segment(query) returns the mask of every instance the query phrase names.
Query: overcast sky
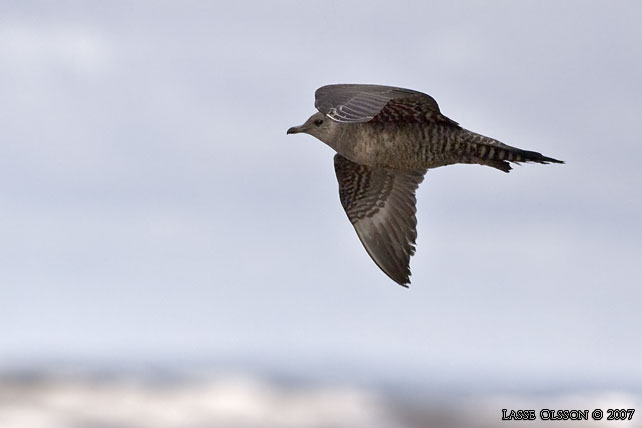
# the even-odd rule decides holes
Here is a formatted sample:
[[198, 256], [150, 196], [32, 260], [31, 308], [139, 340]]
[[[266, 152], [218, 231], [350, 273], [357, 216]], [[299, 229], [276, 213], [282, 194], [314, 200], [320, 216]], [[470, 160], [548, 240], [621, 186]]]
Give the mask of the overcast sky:
[[[503, 388], [527, 382], [589, 382], [611, 388], [642, 384], [642, 225], [642, 120], [642, 2], [630, 1], [367, 2], [67, 2], [2, 2], [0, 21], [0, 365], [11, 366], [26, 361], [204, 361], [274, 365], [304, 371], [353, 371], [390, 378], [492, 378]], [[410, 290], [391, 282], [369, 259], [339, 203], [331, 149], [309, 136], [284, 134], [312, 114], [314, 89], [329, 83], [377, 83], [411, 88], [433, 95], [444, 113], [467, 128], [509, 144], [567, 161], [567, 165], [521, 165], [507, 175], [487, 167], [460, 165], [430, 170], [418, 192], [418, 245]]]

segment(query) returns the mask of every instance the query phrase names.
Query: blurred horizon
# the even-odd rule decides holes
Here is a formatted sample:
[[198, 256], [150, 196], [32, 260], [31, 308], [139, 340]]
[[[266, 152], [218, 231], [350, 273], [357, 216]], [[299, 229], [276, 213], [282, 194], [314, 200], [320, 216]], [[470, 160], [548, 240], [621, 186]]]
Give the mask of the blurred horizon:
[[[577, 425], [577, 421], [546, 421], [540, 412], [567, 409], [587, 410], [590, 414], [598, 408], [608, 417], [608, 409], [639, 409], [642, 404], [642, 394], [610, 389], [575, 388], [569, 391], [481, 391], [474, 388], [456, 390], [430, 387], [378, 385], [360, 382], [318, 380], [314, 381], [262, 375], [238, 370], [175, 372], [134, 373], [110, 368], [110, 372], [90, 372], [12, 373], [9, 377], [0, 373], [0, 422], [4, 428], [68, 427], [161, 428], [215, 426], [257, 428], [277, 426], [355, 428], [397, 427], [401, 428], [452, 427], [492, 427], [502, 420], [504, 410], [533, 409], [537, 417], [528, 426], [548, 426], [552, 423]], [[606, 419], [596, 420], [591, 416], [590, 420], [581, 422], [583, 426], [611, 426], [613, 422]], [[639, 418], [624, 421], [628, 427], [640, 427]]]
[[464, 394], [480, 395], [508, 393], [541, 394], [552, 394], [609, 390], [642, 395], [642, 386], [635, 377], [627, 379], [625, 374], [612, 370], [606, 370], [600, 375], [587, 376], [580, 371], [554, 371], [520, 372], [502, 370], [490, 371], [486, 370], [436, 367], [431, 370], [418, 371], [416, 367], [400, 368], [393, 365], [379, 366], [368, 365], [360, 361], [312, 358], [301, 361], [281, 360], [277, 358], [255, 358], [244, 355], [228, 355], [224, 357], [176, 358], [133, 358], [129, 356], [118, 359], [80, 358], [52, 358], [45, 360], [3, 358], [0, 368], [0, 378], [19, 380], [55, 378], [59, 375], [71, 379], [112, 379], [187, 380], [196, 378], [200, 375], [216, 377], [230, 373], [262, 379], [270, 382], [317, 385], [338, 383], [397, 393], [405, 391], [421, 391], [425, 393], [438, 393], [448, 397]]

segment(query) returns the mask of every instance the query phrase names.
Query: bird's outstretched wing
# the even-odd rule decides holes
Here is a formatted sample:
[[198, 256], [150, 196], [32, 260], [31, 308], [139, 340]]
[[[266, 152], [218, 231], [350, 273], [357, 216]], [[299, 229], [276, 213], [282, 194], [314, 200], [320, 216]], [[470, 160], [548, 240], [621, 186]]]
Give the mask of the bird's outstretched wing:
[[444, 122], [457, 127], [457, 123], [447, 118], [441, 114], [437, 103], [431, 96], [417, 91], [401, 88], [376, 85], [344, 84], [322, 86], [315, 92], [315, 107], [334, 121], [346, 123], [383, 122]]
[[363, 245], [375, 263], [393, 280], [403, 286], [408, 285], [410, 276], [409, 261], [415, 251], [416, 231], [416, 204], [415, 191], [423, 179], [426, 170], [398, 170], [373, 168], [353, 162], [337, 153], [334, 158], [335, 171], [339, 185], [339, 194], [341, 202]]

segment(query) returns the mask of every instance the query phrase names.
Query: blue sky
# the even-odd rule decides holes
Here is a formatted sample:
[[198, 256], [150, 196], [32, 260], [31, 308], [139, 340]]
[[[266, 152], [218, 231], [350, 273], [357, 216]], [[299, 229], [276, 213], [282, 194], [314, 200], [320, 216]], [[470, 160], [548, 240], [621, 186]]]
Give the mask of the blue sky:
[[[278, 2], [274, 3], [142, 2], [5, 2], [0, 8], [0, 139], [0, 360], [5, 366], [53, 359], [109, 362], [202, 360], [261, 363], [307, 371], [354, 371], [395, 378], [493, 378], [503, 387], [529, 382], [586, 382], [615, 387], [640, 384], [641, 328], [642, 195], [640, 191], [642, 60], [640, 55], [642, 7], [639, 2], [546, 2], [424, 3]], [[313, 111], [313, 90], [328, 83], [378, 83], [417, 89], [435, 97], [444, 113], [467, 128], [516, 146], [567, 161], [567, 165], [523, 165], [508, 174], [477, 166], [453, 166], [430, 171], [418, 192], [418, 250], [412, 261], [412, 286], [408, 291], [392, 283], [368, 258], [339, 204], [330, 148], [309, 136], [285, 136], [288, 127], [302, 123]]]

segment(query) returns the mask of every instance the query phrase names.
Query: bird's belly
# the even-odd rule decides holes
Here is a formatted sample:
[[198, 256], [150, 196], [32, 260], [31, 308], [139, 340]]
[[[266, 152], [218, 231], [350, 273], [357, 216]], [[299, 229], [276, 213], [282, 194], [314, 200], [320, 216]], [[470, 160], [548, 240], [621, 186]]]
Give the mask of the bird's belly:
[[356, 125], [345, 133], [337, 151], [341, 154], [354, 162], [374, 167], [385, 167], [399, 169], [419, 169], [432, 168], [459, 162], [457, 158], [461, 155], [457, 152], [458, 133], [448, 128], [441, 129], [437, 126], [433, 129], [428, 129], [419, 125], [406, 124], [402, 126], [383, 124], [376, 126], [369, 123]]
[[422, 158], [423, 147], [427, 142], [420, 132], [416, 132], [411, 128], [401, 129], [395, 126], [374, 126], [370, 124], [365, 125], [355, 125], [344, 134], [342, 140], [337, 149], [340, 154], [355, 162], [374, 167], [384, 167], [402, 169], [411, 169], [424, 168]]

